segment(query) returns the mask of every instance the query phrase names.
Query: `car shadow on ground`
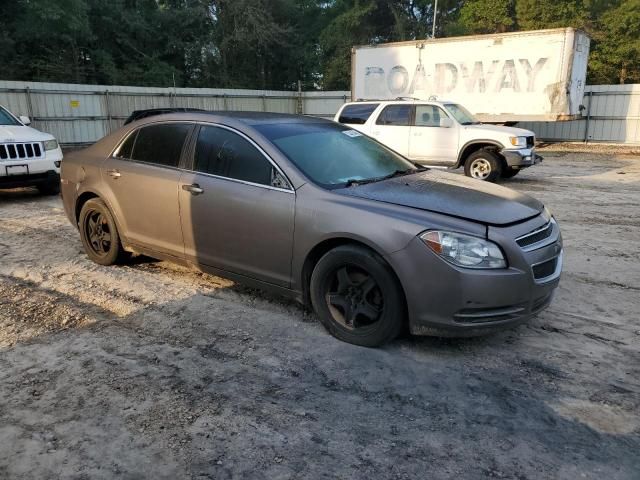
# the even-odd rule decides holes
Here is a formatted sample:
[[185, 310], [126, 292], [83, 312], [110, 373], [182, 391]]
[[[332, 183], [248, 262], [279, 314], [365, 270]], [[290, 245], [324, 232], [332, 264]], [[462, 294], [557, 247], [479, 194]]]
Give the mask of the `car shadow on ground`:
[[[0, 279], [5, 302], [21, 297], [28, 309], [3, 310], [2, 322], [25, 324], [43, 319], [54, 319], [60, 324], [0, 350], [2, 410], [0, 414], [0, 471], [12, 477], [17, 471], [31, 478], [82, 475], [104, 479], [115, 475], [175, 478], [190, 475], [196, 478], [273, 478], [278, 477], [337, 478], [422, 477], [444, 478], [454, 473], [463, 478], [507, 477], [517, 478], [632, 478], [638, 467], [637, 451], [640, 445], [637, 433], [611, 434], [594, 429], [553, 407], [563, 401], [555, 381], [570, 378], [566, 372], [526, 368], [495, 350], [486, 356], [474, 341], [401, 340], [381, 349], [367, 349], [338, 342], [316, 325], [298, 323], [284, 312], [249, 311], [239, 302], [199, 295], [141, 307], [127, 316], [119, 316], [107, 309], [31, 282], [5, 276]], [[49, 309], [33, 312], [27, 299], [31, 298]], [[65, 315], [84, 314], [81, 320], [62, 324]]]

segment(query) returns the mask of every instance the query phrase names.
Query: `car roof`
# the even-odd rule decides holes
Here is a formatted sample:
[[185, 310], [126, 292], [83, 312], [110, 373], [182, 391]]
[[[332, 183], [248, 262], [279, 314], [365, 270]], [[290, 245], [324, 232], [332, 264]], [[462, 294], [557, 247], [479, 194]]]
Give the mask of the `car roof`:
[[243, 111], [192, 111], [190, 112], [177, 112], [148, 117], [141, 119], [140, 124], [147, 121], [152, 122], [175, 120], [204, 121], [214, 121], [229, 120], [233, 122], [251, 126], [266, 124], [289, 123], [333, 123], [333, 121], [318, 117], [290, 114], [265, 112]]
[[434, 104], [438, 104], [457, 103], [451, 100], [443, 99], [422, 99], [412, 98], [410, 99], [398, 98], [396, 99], [382, 99], [378, 100], [372, 99], [351, 101], [344, 104], [345, 105], [376, 104], [422, 104], [427, 103]]

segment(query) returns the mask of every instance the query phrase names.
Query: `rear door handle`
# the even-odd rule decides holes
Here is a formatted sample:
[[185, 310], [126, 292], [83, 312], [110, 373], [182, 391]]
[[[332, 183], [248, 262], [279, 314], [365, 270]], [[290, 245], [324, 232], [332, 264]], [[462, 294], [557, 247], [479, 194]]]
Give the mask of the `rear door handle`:
[[115, 179], [119, 178], [121, 175], [121, 174], [118, 170], [114, 169], [111, 169], [106, 171], [106, 173]]
[[190, 192], [193, 195], [198, 195], [204, 193], [204, 190], [197, 184], [183, 184], [181, 188], [186, 191]]

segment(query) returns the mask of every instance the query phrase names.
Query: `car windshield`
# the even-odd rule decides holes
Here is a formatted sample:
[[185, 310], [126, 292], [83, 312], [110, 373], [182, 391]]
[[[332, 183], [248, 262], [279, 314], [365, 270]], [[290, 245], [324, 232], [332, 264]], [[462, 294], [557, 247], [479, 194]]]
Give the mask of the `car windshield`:
[[278, 123], [259, 125], [254, 127], [270, 141], [314, 182], [328, 188], [336, 188], [381, 180], [397, 175], [409, 174], [421, 169], [398, 154], [357, 131], [336, 124], [310, 123]]
[[0, 107], [0, 125], [20, 125], [20, 123], [16, 121], [16, 119], [6, 110], [2, 107]]
[[480, 122], [465, 108], [461, 105], [457, 104], [445, 104], [444, 106], [446, 109], [460, 124], [465, 125], [479, 124]]

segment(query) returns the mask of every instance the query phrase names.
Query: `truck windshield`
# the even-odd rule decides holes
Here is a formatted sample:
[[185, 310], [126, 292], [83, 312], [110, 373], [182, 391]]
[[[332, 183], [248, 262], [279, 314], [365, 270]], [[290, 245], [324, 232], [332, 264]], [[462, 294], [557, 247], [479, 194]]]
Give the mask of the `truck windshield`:
[[461, 105], [457, 104], [445, 104], [444, 106], [446, 109], [460, 124], [465, 125], [479, 124], [480, 122], [467, 110]]
[[326, 188], [338, 188], [381, 180], [394, 176], [416, 172], [421, 170], [403, 157], [370, 138], [356, 131], [337, 124], [327, 123], [274, 123], [254, 126], [258, 131], [270, 141], [295, 165], [314, 182]]
[[20, 125], [12, 115], [2, 107], [0, 107], [0, 125]]

